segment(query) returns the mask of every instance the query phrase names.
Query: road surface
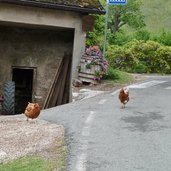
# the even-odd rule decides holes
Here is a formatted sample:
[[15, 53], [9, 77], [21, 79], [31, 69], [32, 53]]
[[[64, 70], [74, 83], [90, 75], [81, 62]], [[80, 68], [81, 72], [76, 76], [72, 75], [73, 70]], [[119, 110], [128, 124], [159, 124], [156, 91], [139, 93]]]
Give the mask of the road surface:
[[50, 121], [55, 122], [59, 124], [63, 124], [66, 129], [66, 139], [69, 147], [68, 166], [67, 171], [171, 171], [171, 77], [163, 77], [153, 76], [155, 77], [150, 77], [146, 80], [144, 82], [129, 86], [130, 90], [130, 100], [125, 109], [121, 109], [121, 105], [118, 99], [118, 91], [111, 92], [102, 94], [92, 98], [79, 101], [65, 105], [45, 110], [42, 113], [41, 118]]

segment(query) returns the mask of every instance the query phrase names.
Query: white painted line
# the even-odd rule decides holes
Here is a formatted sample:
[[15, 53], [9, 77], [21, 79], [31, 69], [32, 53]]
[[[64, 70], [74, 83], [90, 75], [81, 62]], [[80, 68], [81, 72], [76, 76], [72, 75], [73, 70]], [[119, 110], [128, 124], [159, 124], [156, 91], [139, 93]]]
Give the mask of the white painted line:
[[86, 151], [88, 148], [88, 141], [87, 140], [83, 142], [85, 143], [81, 145], [81, 147], [77, 148], [83, 151]]
[[77, 163], [75, 168], [76, 170], [74, 171], [86, 171], [86, 165], [87, 157], [87, 153], [81, 153], [81, 154], [78, 158]]
[[91, 123], [94, 118], [94, 114], [95, 112], [94, 111], [90, 111], [90, 113], [85, 122], [86, 125], [90, 125]]
[[95, 112], [94, 111], [90, 111], [90, 113], [87, 118], [85, 122], [85, 126], [83, 127], [82, 132], [81, 131], [82, 136], [89, 136], [90, 132], [90, 126], [94, 118], [94, 114]]
[[104, 104], [107, 100], [108, 99], [104, 99], [100, 100], [98, 104]]
[[164, 83], [165, 82], [167, 81], [163, 81], [153, 80], [154, 81], [150, 81], [138, 84], [134, 84], [127, 87], [130, 88], [137, 88], [141, 89], [146, 88], [160, 84]]
[[83, 97], [81, 100], [87, 99], [95, 96], [101, 94], [105, 92], [103, 91], [98, 91], [86, 89], [82, 89], [81, 88], [80, 93]]
[[[87, 155], [88, 144], [88, 140], [87, 139], [83, 141], [80, 141], [81, 145], [79, 148], [79, 149], [81, 152], [80, 156], [77, 157], [77, 160], [76, 165], [74, 171], [86, 171]], [[86, 137], [90, 135], [90, 128], [94, 118], [95, 113], [94, 111], [90, 111], [90, 112], [86, 120], [85, 121], [84, 126], [82, 130], [81, 135], [84, 137]]]
[[168, 88], [164, 88], [167, 89], [171, 89], [171, 87], [166, 87]]
[[[131, 88], [141, 88], [139, 89], [143, 88], [147, 88], [158, 84], [161, 84], [167, 81], [163, 81], [153, 80], [154, 81], [143, 82], [145, 83], [133, 84], [126, 87]], [[111, 93], [112, 96], [117, 95], [115, 94], [119, 93], [120, 89], [117, 90]], [[167, 89], [171, 89], [169, 86]]]
[[90, 131], [88, 126], [84, 127], [81, 133], [82, 136], [89, 136], [90, 135]]
[[121, 90], [119, 89], [111, 93], [112, 97], [113, 96], [119, 92]]

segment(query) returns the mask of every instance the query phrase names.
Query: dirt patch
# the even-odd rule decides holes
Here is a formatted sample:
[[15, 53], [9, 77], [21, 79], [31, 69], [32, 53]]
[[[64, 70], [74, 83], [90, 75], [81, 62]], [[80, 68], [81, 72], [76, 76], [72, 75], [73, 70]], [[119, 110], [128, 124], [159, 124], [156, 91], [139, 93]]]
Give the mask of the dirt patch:
[[8, 162], [9, 161], [26, 155], [39, 154], [48, 158], [53, 156], [53, 151], [49, 148], [54, 148], [54, 146], [59, 146], [63, 145], [64, 139], [64, 127], [61, 125], [54, 124], [46, 121], [37, 119], [35, 120], [26, 121], [26, 119], [23, 114], [22, 116], [18, 115], [19, 116], [0, 116], [0, 163]]

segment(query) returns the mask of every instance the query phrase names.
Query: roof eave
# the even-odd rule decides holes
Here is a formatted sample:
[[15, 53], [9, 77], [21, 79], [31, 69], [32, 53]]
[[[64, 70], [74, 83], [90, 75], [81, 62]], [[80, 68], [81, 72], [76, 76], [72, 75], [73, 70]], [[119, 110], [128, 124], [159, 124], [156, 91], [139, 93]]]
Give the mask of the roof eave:
[[23, 5], [32, 6], [44, 8], [56, 9], [60, 10], [71, 11], [82, 13], [97, 14], [105, 14], [105, 10], [104, 9], [100, 10], [88, 8], [84, 8], [73, 6], [69, 6], [57, 4], [46, 3], [40, 2], [31, 1], [27, 0], [29, 1], [21, 0], [0, 0], [1, 3], [7, 3], [19, 5]]

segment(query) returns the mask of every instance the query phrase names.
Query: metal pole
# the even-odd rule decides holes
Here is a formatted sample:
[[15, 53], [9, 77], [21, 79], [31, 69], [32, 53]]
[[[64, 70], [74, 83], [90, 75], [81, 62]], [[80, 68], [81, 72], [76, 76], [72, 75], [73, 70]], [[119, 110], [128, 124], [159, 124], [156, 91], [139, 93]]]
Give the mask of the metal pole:
[[103, 60], [105, 58], [106, 46], [106, 38], [107, 32], [108, 18], [108, 0], [106, 0], [106, 9], [105, 22], [104, 35], [104, 40], [103, 44], [104, 42], [103, 47]]

